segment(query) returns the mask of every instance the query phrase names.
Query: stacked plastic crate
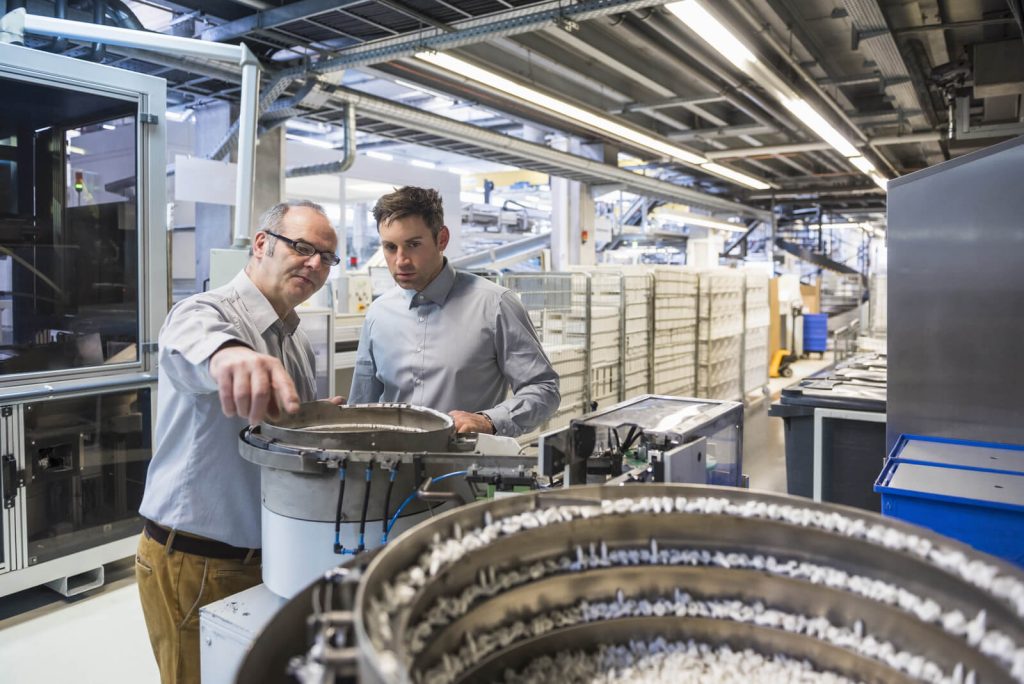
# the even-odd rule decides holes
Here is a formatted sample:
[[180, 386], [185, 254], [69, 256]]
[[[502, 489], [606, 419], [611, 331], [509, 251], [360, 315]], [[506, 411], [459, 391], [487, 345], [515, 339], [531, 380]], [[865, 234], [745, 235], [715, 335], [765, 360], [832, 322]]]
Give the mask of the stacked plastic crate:
[[745, 273], [724, 267], [700, 271], [698, 366], [698, 383], [697, 396], [702, 398], [736, 400], [742, 397], [742, 361], [744, 338], [744, 311], [743, 300], [745, 285]]
[[622, 271], [623, 306], [622, 321], [624, 339], [622, 364], [623, 374], [623, 400], [649, 393], [652, 388], [651, 380], [652, 366], [652, 329], [654, 277], [651, 273], [637, 270]]
[[549, 273], [545, 274], [517, 274], [504, 276], [501, 283], [518, 294], [535, 326], [545, 351], [559, 377], [561, 403], [555, 414], [535, 430], [518, 438], [523, 445], [535, 439], [540, 433], [567, 425], [572, 418], [580, 416], [584, 409], [586, 398], [586, 337], [575, 323], [586, 316], [585, 303], [576, 301], [573, 292], [585, 286], [586, 276], [582, 274]]
[[[590, 401], [597, 404], [598, 408], [605, 408], [619, 401], [622, 379], [622, 369], [620, 361], [622, 357], [622, 322], [623, 292], [621, 275], [616, 271], [595, 270], [588, 275], [574, 280], [573, 308], [576, 312], [582, 307], [589, 315], [589, 337], [587, 341], [590, 364]], [[581, 316], [570, 321], [574, 332], [585, 333], [587, 325], [585, 317]], [[587, 277], [589, 277], [589, 298], [587, 290]]]
[[696, 387], [696, 357], [698, 290], [698, 276], [695, 271], [681, 267], [657, 267], [651, 270], [654, 277], [654, 319], [653, 386], [655, 394], [675, 396], [694, 396]]
[[887, 330], [887, 274], [875, 274], [870, 277], [869, 284], [869, 334], [880, 337], [885, 337]]
[[768, 349], [770, 320], [769, 285], [770, 278], [766, 272], [753, 270], [744, 271], [745, 279], [744, 315], [743, 393], [746, 394], [766, 387], [768, 383]]

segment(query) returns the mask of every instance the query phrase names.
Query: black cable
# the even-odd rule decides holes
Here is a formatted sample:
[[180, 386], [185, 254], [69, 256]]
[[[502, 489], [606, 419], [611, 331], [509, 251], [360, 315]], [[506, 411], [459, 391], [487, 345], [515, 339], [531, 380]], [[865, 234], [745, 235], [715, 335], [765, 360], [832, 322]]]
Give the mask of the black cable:
[[344, 549], [340, 541], [340, 527], [341, 525], [346, 478], [347, 459], [343, 459], [339, 465], [339, 492], [336, 507], [334, 553], [343, 553]]
[[365, 550], [365, 530], [372, 480], [373, 470], [371, 461], [367, 466], [365, 472], [365, 487], [359, 531], [358, 546], [355, 553]]
[[382, 537], [381, 543], [385, 544], [387, 540], [387, 526], [390, 514], [389, 507], [393, 486], [395, 481], [400, 463], [396, 461], [390, 473], [389, 480], [384, 499]]

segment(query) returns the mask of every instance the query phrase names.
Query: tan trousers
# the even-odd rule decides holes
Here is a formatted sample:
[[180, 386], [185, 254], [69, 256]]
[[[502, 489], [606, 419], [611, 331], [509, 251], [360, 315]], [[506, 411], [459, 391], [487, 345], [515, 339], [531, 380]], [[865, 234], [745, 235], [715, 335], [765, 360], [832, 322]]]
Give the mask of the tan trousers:
[[140, 537], [135, 567], [142, 608], [163, 684], [200, 684], [199, 610], [202, 606], [227, 597], [261, 583], [261, 569], [258, 559], [247, 564], [240, 560], [213, 559], [167, 549], [143, 533]]

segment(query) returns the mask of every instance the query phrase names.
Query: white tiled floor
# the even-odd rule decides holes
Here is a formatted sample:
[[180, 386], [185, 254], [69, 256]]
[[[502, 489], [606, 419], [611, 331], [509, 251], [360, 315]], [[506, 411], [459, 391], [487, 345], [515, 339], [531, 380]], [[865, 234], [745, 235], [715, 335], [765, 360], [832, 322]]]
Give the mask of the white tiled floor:
[[84, 597], [69, 601], [54, 593], [50, 598], [43, 587], [0, 599], [0, 606], [20, 602], [35, 607], [0, 622], [0, 680], [5, 684], [47, 684], [65, 682], [80, 684], [156, 684], [159, 676], [149, 643], [134, 578], [128, 576]]

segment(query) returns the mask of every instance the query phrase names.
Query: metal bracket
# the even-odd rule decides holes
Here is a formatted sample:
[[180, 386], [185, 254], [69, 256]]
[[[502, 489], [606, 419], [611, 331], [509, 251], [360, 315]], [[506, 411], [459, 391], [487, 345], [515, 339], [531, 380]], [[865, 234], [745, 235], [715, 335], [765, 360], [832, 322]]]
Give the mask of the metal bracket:
[[139, 116], [140, 123], [144, 125], [156, 125], [159, 123], [159, 119], [158, 115], [149, 113], [140, 113]]
[[2, 468], [2, 474], [0, 477], [2, 484], [3, 508], [10, 509], [14, 507], [16, 497], [20, 487], [24, 486], [24, 470], [17, 470], [17, 462], [14, 454], [5, 454], [0, 457], [0, 468]]

